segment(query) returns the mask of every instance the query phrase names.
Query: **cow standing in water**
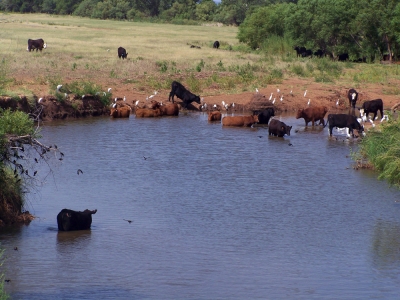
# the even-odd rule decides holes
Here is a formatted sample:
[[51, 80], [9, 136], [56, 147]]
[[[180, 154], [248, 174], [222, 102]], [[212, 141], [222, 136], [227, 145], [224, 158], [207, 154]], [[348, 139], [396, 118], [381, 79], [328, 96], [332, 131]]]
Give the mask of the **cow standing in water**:
[[329, 122], [329, 133], [331, 137], [332, 135], [332, 131], [334, 127], [343, 128], [348, 128], [348, 134], [347, 132], [348, 137], [352, 136], [354, 137], [353, 129], [357, 129], [359, 134], [361, 135], [364, 131], [364, 127], [360, 124], [355, 116], [346, 114], [330, 114], [329, 113], [327, 122], [324, 128]]
[[37, 40], [28, 39], [28, 44], [27, 51], [31, 52], [31, 50], [36, 50], [36, 53], [38, 50], [42, 51], [42, 49], [46, 49], [47, 45], [44, 41], [43, 39], [35, 39]]
[[290, 136], [290, 132], [292, 128], [292, 126], [289, 126], [282, 122], [276, 119], [272, 119], [269, 124], [268, 131], [269, 131], [269, 135], [277, 136], [278, 137], [283, 137], [286, 133], [286, 135]]
[[174, 97], [175, 95], [182, 100], [182, 107], [187, 109], [187, 105], [193, 102], [200, 104], [200, 97], [194, 94], [189, 91], [180, 83], [176, 81], [173, 81], [171, 85], [171, 93], [170, 91], [168, 102], [169, 100], [170, 102], [172, 97], [172, 103], [174, 103]]
[[316, 121], [320, 121], [319, 125], [320, 124], [325, 125], [324, 118], [328, 110], [329, 109], [325, 106], [312, 106], [314, 107], [310, 107], [303, 109], [299, 109], [296, 116], [296, 119], [303, 118], [304, 118], [305, 122], [305, 126], [308, 126], [308, 124], [311, 120], [313, 126]]
[[57, 222], [59, 231], [66, 231], [83, 230], [87, 230], [91, 228], [92, 218], [92, 214], [95, 214], [97, 211], [97, 209], [91, 211], [87, 209], [82, 212], [80, 211], [76, 211], [68, 209], [62, 209], [57, 216]]

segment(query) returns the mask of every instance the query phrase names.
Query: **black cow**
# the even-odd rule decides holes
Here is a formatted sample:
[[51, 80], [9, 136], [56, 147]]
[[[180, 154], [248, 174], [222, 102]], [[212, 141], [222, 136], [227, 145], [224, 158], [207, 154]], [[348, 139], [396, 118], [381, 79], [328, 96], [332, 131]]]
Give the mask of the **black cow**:
[[342, 53], [344, 54], [339, 54], [338, 57], [338, 61], [346, 61], [350, 58], [349, 57], [348, 53]]
[[294, 47], [294, 50], [296, 50], [297, 56], [297, 57], [301, 57], [303, 53], [307, 52], [306, 51], [306, 48], [305, 47], [301, 47], [298, 46]]
[[200, 97], [196, 95], [195, 95], [189, 91], [180, 83], [176, 81], [173, 81], [171, 85], [171, 92], [170, 92], [168, 101], [171, 101], [171, 97], [172, 99], [172, 103], [174, 103], [174, 97], [175, 95], [182, 100], [182, 106], [187, 109], [187, 105], [193, 102], [200, 104]]
[[383, 117], [383, 103], [382, 99], [376, 99], [374, 100], [365, 101], [362, 105], [362, 107], [360, 110], [361, 117], [363, 117], [365, 112], [365, 116], [368, 117], [369, 113], [374, 113], [373, 119], [374, 121], [377, 115], [378, 111], [380, 111], [381, 117], [382, 119]]
[[118, 57], [123, 59], [127, 58], [128, 53], [126, 53], [126, 49], [122, 47], [119, 47], [118, 50]]
[[356, 103], [358, 99], [358, 93], [355, 89], [351, 88], [352, 89], [349, 89], [348, 93], [349, 105], [350, 107], [355, 108]]
[[213, 48], [214, 48], [218, 49], [220, 46], [220, 45], [219, 41], [215, 41], [213, 44]]
[[279, 137], [283, 137], [286, 133], [286, 135], [290, 136], [290, 131], [292, 127], [285, 124], [285, 123], [275, 119], [272, 119], [269, 124], [268, 131], [269, 129], [269, 135], [277, 136]]
[[262, 111], [258, 114], [259, 124], [268, 124], [271, 117], [275, 116], [275, 112], [273, 107], [267, 107], [266, 109]]
[[315, 56], [319, 58], [321, 58], [325, 55], [325, 51], [324, 51], [320, 49], [318, 49], [315, 53], [314, 51], [314, 56]]
[[329, 122], [329, 132], [331, 137], [332, 135], [332, 131], [334, 127], [342, 128], [346, 128], [346, 126], [349, 130], [348, 136], [349, 135], [350, 137], [350, 132], [353, 137], [354, 137], [353, 129], [357, 129], [360, 136], [364, 130], [364, 127], [358, 122], [356, 117], [352, 115], [344, 114], [330, 114], [329, 113], [327, 122], [324, 128]]
[[69, 209], [62, 209], [57, 216], [57, 222], [59, 231], [85, 230], [90, 229], [92, 221], [92, 214], [94, 214], [98, 211], [96, 209], [92, 211], [87, 209], [82, 212], [78, 211], [74, 211]]
[[305, 52], [302, 53], [301, 56], [304, 57], [312, 56], [313, 54], [312, 50], [308, 49], [306, 49]]
[[42, 51], [42, 49], [46, 49], [47, 45], [44, 41], [43, 39], [35, 39], [37, 40], [28, 39], [28, 44], [27, 51], [31, 52], [31, 50], [35, 50], [36, 48], [36, 53], [38, 50]]

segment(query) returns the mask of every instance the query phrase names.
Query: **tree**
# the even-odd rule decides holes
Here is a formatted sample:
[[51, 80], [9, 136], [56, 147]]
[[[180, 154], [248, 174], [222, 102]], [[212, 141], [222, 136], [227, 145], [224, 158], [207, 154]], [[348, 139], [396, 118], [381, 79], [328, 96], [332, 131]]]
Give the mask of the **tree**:
[[204, 21], [211, 21], [213, 20], [213, 16], [217, 8], [217, 7], [216, 3], [212, 0], [204, 0], [197, 4], [196, 8], [195, 13], [197, 20]]

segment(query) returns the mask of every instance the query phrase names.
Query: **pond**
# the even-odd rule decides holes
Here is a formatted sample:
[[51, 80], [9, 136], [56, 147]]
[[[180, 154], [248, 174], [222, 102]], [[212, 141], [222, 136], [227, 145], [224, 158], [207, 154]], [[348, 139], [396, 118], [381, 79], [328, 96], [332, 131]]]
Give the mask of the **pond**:
[[[154, 119], [111, 119], [102, 117], [44, 124], [42, 132], [44, 144], [56, 144], [65, 155], [64, 159], [51, 165], [52, 173], [47, 174], [47, 165], [38, 164], [38, 172], [43, 180], [43, 185], [32, 190], [28, 197], [28, 210], [37, 217], [30, 225], [3, 229], [0, 233], [1, 246], [5, 249], [3, 270], [10, 281], [4, 284], [13, 299], [312, 299], [398, 299], [400, 274], [400, 192], [375, 178], [377, 173], [353, 169], [350, 154], [358, 145], [334, 130], [335, 139], [328, 139], [328, 129], [304, 127], [304, 120], [297, 120], [291, 115], [277, 116], [293, 127], [291, 136], [283, 138], [269, 137], [267, 128], [222, 128], [220, 123], [208, 123], [204, 113], [181, 113], [179, 117]], [[96, 209], [91, 230], [58, 233], [56, 217], [62, 208], [78, 210]]]

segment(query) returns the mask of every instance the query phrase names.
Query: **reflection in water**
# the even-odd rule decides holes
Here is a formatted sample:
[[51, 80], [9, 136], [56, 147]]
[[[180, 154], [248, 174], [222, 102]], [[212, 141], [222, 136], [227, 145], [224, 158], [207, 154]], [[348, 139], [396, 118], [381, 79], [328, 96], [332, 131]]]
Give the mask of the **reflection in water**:
[[374, 261], [377, 265], [378, 268], [383, 269], [387, 268], [392, 269], [396, 266], [400, 266], [400, 223], [396, 222], [386, 222], [382, 220], [378, 220], [374, 227], [373, 238], [373, 247]]
[[[397, 227], [400, 210], [395, 204], [400, 195], [397, 190], [390, 189], [370, 172], [353, 171], [348, 153], [358, 145], [337, 132], [338, 140], [328, 138], [327, 128], [304, 126], [304, 120], [286, 116], [276, 116], [293, 128], [290, 138], [268, 138], [268, 128], [222, 128], [220, 123], [207, 123], [207, 114], [187, 113], [175, 118], [112, 120], [105, 118], [91, 118], [74, 122], [48, 124], [43, 130], [43, 136], [61, 149], [66, 156], [31, 203], [38, 218], [29, 225], [0, 237], [6, 252], [6, 275], [12, 280], [7, 289], [15, 299], [280, 299], [319, 299], [323, 298], [340, 299], [372, 298], [397, 299], [400, 268], [395, 252]], [[57, 232], [56, 216], [63, 207], [79, 211], [97, 208], [90, 231]], [[377, 272], [375, 265], [385, 269], [392, 262], [391, 276]]]

